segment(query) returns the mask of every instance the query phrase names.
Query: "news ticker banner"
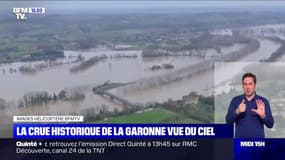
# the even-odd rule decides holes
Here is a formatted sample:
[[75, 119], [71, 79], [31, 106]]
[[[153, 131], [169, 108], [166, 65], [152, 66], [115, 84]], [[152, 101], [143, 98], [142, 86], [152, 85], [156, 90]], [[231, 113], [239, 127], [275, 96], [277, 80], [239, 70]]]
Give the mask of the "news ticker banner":
[[48, 139], [55, 138], [116, 138], [233, 138], [233, 126], [224, 124], [14, 124], [13, 129], [13, 137], [16, 138], [50, 138]]
[[233, 146], [232, 139], [215, 139], [209, 138], [205, 139], [174, 138], [150, 139], [152, 138], [144, 139], [111, 139], [106, 139], [8, 139], [0, 139], [0, 150], [1, 158], [10, 160], [17, 159], [22, 160], [23, 158], [28, 160], [37, 159], [49, 159], [53, 160], [72, 159], [80, 160], [95, 159], [102, 160], [125, 159], [134, 159], [138, 160], [153, 159], [172, 160], [176, 159], [185, 160], [193, 159], [218, 160], [229, 160], [233, 159]]
[[[42, 159], [48, 157], [51, 159], [94, 159], [103, 159], [107, 160], [116, 158], [119, 159], [152, 159], [155, 157], [166, 160], [175, 159], [212, 159], [217, 156], [219, 160], [224, 159], [233, 159], [233, 126], [224, 124], [63, 124], [15, 123], [13, 127], [14, 139], [0, 143], [0, 149], [2, 145], [6, 147], [11, 146], [2, 155], [6, 155], [11, 159], [9, 156], [13, 155], [15, 160], [23, 156], [28, 159]], [[215, 146], [223, 146], [226, 148], [220, 148]], [[27, 121], [33, 121], [36, 119], [31, 119]], [[227, 154], [223, 153], [226, 149]]]
[[21, 159], [23, 156], [27, 159], [72, 159], [109, 159], [154, 159], [154, 157], [165, 160], [169, 160], [178, 159], [182, 160], [195, 159], [220, 160], [284, 160], [285, 154], [285, 139], [243, 139], [221, 138], [158, 138], [136, 139], [117, 139], [107, 138], [105, 139], [0, 139], [0, 150], [1, 158], [5, 157], [4, 159]]
[[14, 156], [25, 156], [31, 158], [42, 158], [39, 156], [52, 156], [52, 159], [59, 159], [77, 156], [78, 159], [92, 158], [105, 159], [112, 159], [115, 157], [119, 159], [123, 159], [127, 157], [147, 159], [159, 156], [162, 159], [202, 159], [221, 160], [225, 159], [244, 160], [250, 160], [254, 159], [263, 160], [276, 160], [285, 159], [285, 139], [233, 139], [233, 126], [224, 124], [14, 124], [14, 139], [12, 139], [5, 144], [6, 140], [1, 141], [0, 145], [8, 146], [9, 143], [12, 148], [2, 154], [9, 155], [14, 154]]

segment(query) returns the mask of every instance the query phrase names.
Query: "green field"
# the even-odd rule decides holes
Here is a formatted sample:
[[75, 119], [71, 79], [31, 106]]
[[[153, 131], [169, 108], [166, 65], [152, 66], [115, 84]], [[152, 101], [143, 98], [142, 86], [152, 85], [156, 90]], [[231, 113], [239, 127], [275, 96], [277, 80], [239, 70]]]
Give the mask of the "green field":
[[135, 113], [127, 115], [120, 116], [107, 118], [107, 119], [99, 121], [94, 122], [97, 123], [201, 123], [200, 121], [192, 119], [188, 117], [184, 117], [184, 116], [174, 112], [161, 108], [155, 108], [151, 110], [147, 110], [139, 113]]

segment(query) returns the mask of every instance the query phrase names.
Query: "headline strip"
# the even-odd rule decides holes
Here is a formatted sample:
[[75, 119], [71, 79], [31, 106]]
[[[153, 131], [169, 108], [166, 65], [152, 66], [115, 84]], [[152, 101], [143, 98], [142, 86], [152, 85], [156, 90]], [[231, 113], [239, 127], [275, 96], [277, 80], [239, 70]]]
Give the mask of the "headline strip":
[[14, 138], [180, 138], [233, 138], [233, 126], [224, 124], [14, 124], [13, 132]]

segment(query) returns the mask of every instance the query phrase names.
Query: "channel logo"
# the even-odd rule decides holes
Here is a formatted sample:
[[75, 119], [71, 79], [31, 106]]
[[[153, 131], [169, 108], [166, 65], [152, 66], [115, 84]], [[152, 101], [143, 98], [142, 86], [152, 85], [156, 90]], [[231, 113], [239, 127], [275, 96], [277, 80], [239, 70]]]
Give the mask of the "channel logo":
[[13, 13], [16, 17], [16, 19], [21, 21], [23, 20], [27, 20], [27, 14], [33, 14], [37, 13], [40, 14], [44, 14], [46, 11], [46, 9], [41, 7], [33, 7], [29, 8], [13, 8]]

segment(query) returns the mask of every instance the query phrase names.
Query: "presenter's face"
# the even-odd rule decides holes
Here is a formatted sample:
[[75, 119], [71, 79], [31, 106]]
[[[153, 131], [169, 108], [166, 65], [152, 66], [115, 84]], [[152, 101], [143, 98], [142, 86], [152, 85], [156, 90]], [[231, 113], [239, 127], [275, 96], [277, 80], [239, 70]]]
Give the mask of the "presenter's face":
[[256, 85], [254, 82], [253, 78], [249, 77], [246, 77], [243, 81], [243, 89], [246, 96], [252, 96], [254, 94]]

